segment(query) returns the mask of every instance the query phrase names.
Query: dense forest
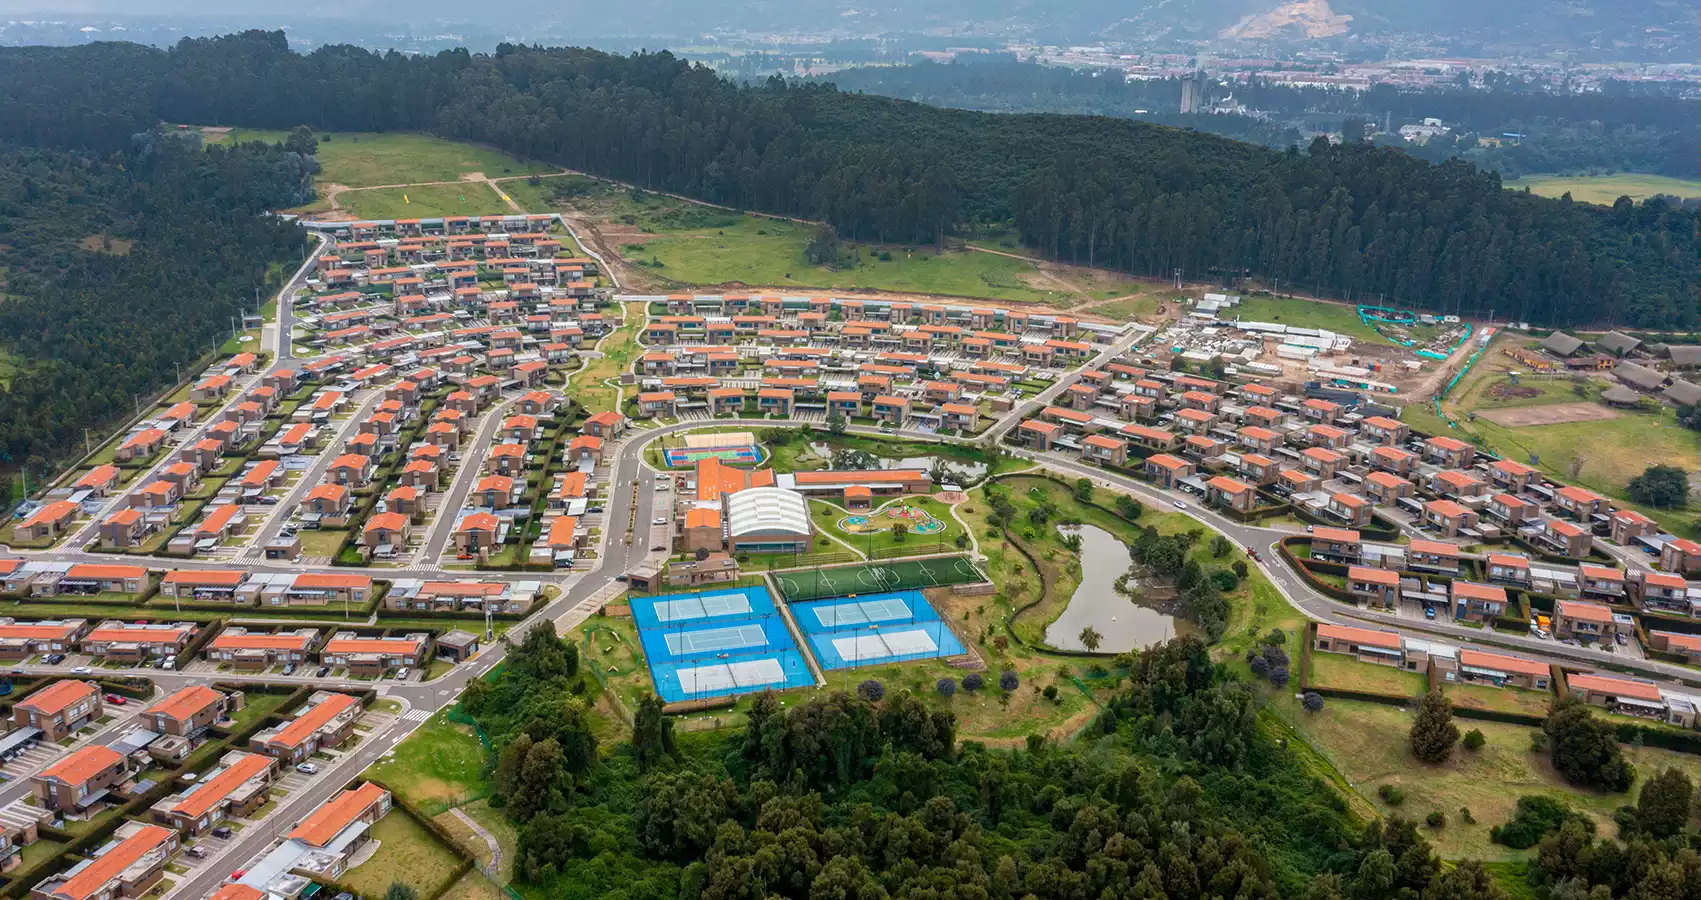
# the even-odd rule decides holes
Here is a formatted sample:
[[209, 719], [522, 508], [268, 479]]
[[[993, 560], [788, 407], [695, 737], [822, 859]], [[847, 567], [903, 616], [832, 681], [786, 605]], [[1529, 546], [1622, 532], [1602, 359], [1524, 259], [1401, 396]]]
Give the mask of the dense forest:
[[23, 469], [37, 477], [84, 446], [84, 428], [99, 428], [135, 411], [136, 397], [148, 397], [174, 381], [178, 364], [193, 364], [230, 332], [231, 319], [244, 307], [252, 310], [256, 288], [276, 286], [278, 264], [299, 258], [305, 243], [299, 228], [259, 214], [268, 208], [302, 201], [317, 165], [309, 155], [262, 144], [202, 151], [197, 137], [142, 130], [102, 152], [0, 146], [0, 262], [5, 300], [0, 306], [0, 339], [8, 361], [18, 368], [0, 390], [0, 469]]
[[341, 130], [427, 129], [598, 174], [733, 206], [825, 220], [849, 238], [904, 243], [924, 242], [978, 223], [1013, 223], [1028, 244], [1067, 259], [1144, 274], [1233, 281], [1248, 276], [1346, 299], [1376, 299], [1448, 313], [1509, 317], [1549, 325], [1608, 322], [1641, 327], [1690, 328], [1701, 318], [1696, 217], [1656, 202], [1610, 209], [1504, 192], [1497, 177], [1457, 162], [1434, 166], [1393, 150], [1316, 143], [1302, 151], [1280, 152], [1211, 136], [1107, 117], [987, 114], [938, 108], [775, 80], [743, 87], [663, 53], [619, 57], [588, 50], [503, 47], [491, 57], [455, 52], [420, 58], [332, 46], [304, 56], [290, 52], [282, 33], [251, 32], [218, 39], [186, 40], [167, 53], [111, 44], [0, 52], [0, 133], [20, 139], [119, 143], [138, 121], [165, 120]]
[[[630, 900], [1226, 900], [1504, 900], [1503, 882], [1475, 862], [1442, 863], [1417, 824], [1400, 819], [1360, 822], [1334, 787], [1313, 775], [1302, 758], [1260, 724], [1256, 692], [1215, 664], [1197, 637], [1117, 658], [1119, 693], [1077, 739], [1061, 745], [1033, 735], [1021, 751], [996, 750], [956, 739], [954, 716], [922, 698], [866, 680], [857, 690], [783, 704], [771, 693], [755, 697], [743, 728], [676, 736], [654, 697], [636, 709], [630, 742], [599, 747], [588, 703], [599, 687], [581, 666], [575, 643], [538, 628], [513, 647], [500, 678], [472, 682], [463, 701], [495, 748], [492, 803], [520, 825], [515, 876], [536, 897]], [[1613, 842], [1572, 821], [1533, 828], [1530, 844], [1541, 843], [1530, 886], [1507, 874], [1519, 894], [1547, 888], [1555, 900], [1681, 900], [1701, 896], [1701, 859], [1650, 807]], [[1689, 779], [1669, 769], [1670, 800], [1681, 833], [1696, 790]]]
[[[1510, 179], [1533, 173], [1584, 172], [1594, 170], [1642, 172], [1684, 178], [1701, 178], [1701, 110], [1676, 87], [1609, 81], [1593, 93], [1553, 93], [1545, 86], [1491, 72], [1474, 89], [1452, 84], [1423, 90], [1399, 90], [1386, 83], [1361, 92], [1294, 86], [1259, 78], [1236, 84], [1208, 83], [1206, 102], [1259, 113], [1178, 114], [1182, 82], [1174, 78], [1129, 81], [1112, 72], [1073, 69], [1007, 60], [979, 62], [968, 56], [963, 63], [871, 66], [838, 71], [815, 79], [849, 91], [862, 91], [939, 106], [1000, 112], [1043, 112], [1131, 117], [1282, 148], [1300, 141], [1301, 128], [1338, 131], [1347, 117], [1396, 128], [1428, 118], [1442, 119], [1452, 132], [1423, 144], [1407, 144], [1396, 135], [1390, 140], [1414, 155], [1436, 162], [1458, 156]], [[1523, 135], [1517, 140], [1498, 140], [1507, 133]]]

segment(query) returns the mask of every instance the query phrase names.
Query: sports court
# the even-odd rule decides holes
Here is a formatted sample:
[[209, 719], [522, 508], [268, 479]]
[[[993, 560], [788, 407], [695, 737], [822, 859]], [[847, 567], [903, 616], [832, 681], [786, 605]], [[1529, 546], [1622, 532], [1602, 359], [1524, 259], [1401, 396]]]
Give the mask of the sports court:
[[735, 464], [758, 465], [761, 461], [761, 454], [755, 446], [737, 447], [693, 448], [671, 448], [663, 451], [667, 466], [671, 468], [680, 468], [693, 466], [702, 459], [717, 458], [726, 463]]
[[667, 703], [813, 684], [813, 678], [766, 588], [744, 587], [652, 597], [631, 596], [631, 609], [657, 693]]
[[957, 656], [965, 652], [961, 642], [918, 590], [837, 597], [791, 605], [793, 618], [806, 635], [812, 650], [823, 669], [843, 669], [928, 658]]
[[921, 560], [904, 560], [776, 574], [776, 582], [788, 601], [793, 603], [852, 595], [911, 590], [983, 581], [987, 579], [967, 557], [941, 557]]
[[682, 447], [664, 449], [663, 454], [666, 465], [671, 468], [693, 467], [701, 459], [717, 458], [725, 463], [737, 465], [758, 465], [763, 459], [754, 435], [747, 431], [715, 432], [687, 434], [684, 438]]

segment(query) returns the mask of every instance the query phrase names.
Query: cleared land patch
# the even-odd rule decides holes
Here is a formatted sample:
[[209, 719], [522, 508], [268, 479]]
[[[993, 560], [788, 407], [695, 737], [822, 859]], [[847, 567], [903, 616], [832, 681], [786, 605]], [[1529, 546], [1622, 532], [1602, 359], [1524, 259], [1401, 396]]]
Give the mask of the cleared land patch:
[[1541, 196], [1558, 198], [1568, 192], [1577, 201], [1611, 206], [1619, 196], [1629, 195], [1633, 200], [1641, 201], [1657, 194], [1664, 194], [1682, 197], [1701, 197], [1701, 180], [1634, 173], [1620, 173], [1611, 175], [1585, 176], [1538, 175], [1504, 183], [1508, 189], [1519, 190], [1528, 187], [1532, 192]]
[[1568, 423], [1609, 420], [1620, 417], [1620, 412], [1589, 402], [1572, 402], [1540, 406], [1518, 407], [1478, 411], [1478, 416], [1507, 427], [1517, 428]]

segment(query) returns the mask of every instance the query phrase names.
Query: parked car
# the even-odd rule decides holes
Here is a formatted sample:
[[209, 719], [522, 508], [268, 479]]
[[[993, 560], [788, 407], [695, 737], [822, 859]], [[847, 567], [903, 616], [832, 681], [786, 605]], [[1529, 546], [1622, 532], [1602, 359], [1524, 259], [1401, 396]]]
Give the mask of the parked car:
[[652, 552], [664, 552], [667, 548], [664, 546], [659, 545], [651, 548]]
[[288, 663], [284, 668], [282, 674], [286, 676], [289, 676], [294, 674], [296, 670], [296, 663]]
[[663, 526], [668, 524], [669, 520], [664, 517], [658, 517], [653, 520], [653, 524], [657, 526]]
[[54, 653], [45, 657], [45, 663], [49, 665], [58, 665], [65, 659], [65, 655], [60, 653]]
[[315, 677], [320, 678], [326, 677], [330, 671], [330, 666], [321, 666], [317, 671]]
[[1614, 638], [1616, 643], [1621, 646], [1627, 646], [1627, 639], [1623, 633], [1615, 633]]
[[1425, 606], [1425, 619], [1433, 620], [1437, 617], [1433, 606]]
[[398, 680], [407, 680], [411, 673], [411, 668], [403, 667], [396, 672], [395, 677]]
[[209, 855], [205, 849], [199, 846], [192, 846], [186, 849], [186, 854], [195, 859], [202, 859]]
[[318, 768], [315, 763], [308, 762], [300, 764], [296, 767], [298, 772], [311, 775], [318, 773]]
[[232, 836], [233, 830], [228, 826], [219, 826], [212, 829], [213, 836], [222, 839], [227, 839]]
[[625, 583], [629, 581], [629, 576], [625, 574], [620, 574], [615, 576], [615, 581], [621, 583]]

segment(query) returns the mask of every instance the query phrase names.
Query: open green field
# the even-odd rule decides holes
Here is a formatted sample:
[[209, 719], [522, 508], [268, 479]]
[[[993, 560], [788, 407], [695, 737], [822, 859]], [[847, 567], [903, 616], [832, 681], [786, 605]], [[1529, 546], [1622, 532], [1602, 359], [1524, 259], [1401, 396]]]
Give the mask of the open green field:
[[418, 218], [451, 215], [509, 215], [513, 211], [501, 200], [490, 184], [469, 182], [464, 184], [420, 185], [403, 188], [386, 188], [348, 191], [339, 195], [339, 203], [351, 215], [364, 219], [385, 219]]
[[1313, 651], [1310, 655], [1310, 671], [1307, 684], [1311, 685], [1395, 696], [1414, 697], [1426, 690], [1428, 680], [1421, 674], [1387, 666], [1360, 662], [1342, 654]]
[[881, 591], [918, 589], [980, 581], [984, 578], [967, 557], [906, 561], [890, 561], [836, 568], [820, 568], [807, 572], [792, 572], [775, 575], [775, 580], [788, 602], [803, 602], [815, 599]]
[[1574, 200], [1610, 206], [1621, 196], [1629, 196], [1638, 202], [1659, 193], [1683, 197], [1701, 197], [1701, 180], [1675, 178], [1664, 176], [1630, 173], [1620, 173], [1611, 175], [1581, 176], [1538, 175], [1505, 182], [1507, 189], [1520, 190], [1528, 187], [1532, 193], [1547, 197], [1559, 197], [1569, 192]]
[[728, 214], [731, 219], [712, 228], [665, 232], [619, 248], [624, 256], [650, 265], [655, 275], [690, 284], [740, 283], [749, 285], [879, 290], [993, 298], [1058, 305], [1079, 302], [1068, 293], [1039, 287], [1037, 267], [1032, 263], [1000, 255], [969, 251], [851, 245], [847, 252], [854, 262], [837, 270], [810, 264], [803, 255], [814, 229], [807, 226], [761, 218]]
[[1362, 340], [1383, 344], [1388, 343], [1381, 335], [1361, 321], [1354, 306], [1350, 305], [1294, 298], [1243, 295], [1241, 304], [1229, 314], [1248, 321], [1272, 322], [1303, 327], [1324, 329]]
[[445, 805], [455, 805], [488, 792], [485, 770], [486, 751], [471, 727], [449, 722], [446, 713], [439, 712], [394, 749], [393, 756], [375, 763], [368, 771], [367, 776], [381, 781], [398, 795], [429, 810]]
[[[1533, 850], [1518, 851], [1489, 842], [1489, 829], [1508, 820], [1520, 795], [1545, 794], [1560, 798], [1592, 817], [1603, 836], [1617, 833], [1611, 815], [1620, 805], [1633, 804], [1643, 780], [1669, 766], [1693, 773], [1696, 757], [1659, 749], [1624, 745], [1625, 756], [1637, 767], [1638, 784], [1625, 794], [1580, 790], [1567, 785], [1553, 769], [1546, 755], [1530, 752], [1530, 736], [1538, 729], [1502, 723], [1456, 720], [1462, 731], [1480, 728], [1488, 742], [1476, 752], [1456, 748], [1449, 763], [1427, 766], [1411, 756], [1408, 739], [1412, 715], [1398, 708], [1370, 702], [1329, 699], [1321, 713], [1305, 713], [1289, 692], [1270, 692], [1269, 702], [1282, 710], [1303, 737], [1345, 775], [1355, 790], [1382, 811], [1421, 821], [1430, 811], [1442, 811], [1448, 818], [1443, 829], [1423, 829], [1442, 857], [1502, 860], [1532, 856]], [[1390, 807], [1375, 794], [1382, 784], [1397, 785], [1407, 797], [1399, 807]], [[1477, 824], [1464, 823], [1460, 808], [1468, 808]]]
[[402, 810], [394, 809], [371, 827], [371, 837], [380, 842], [380, 847], [369, 860], [347, 871], [341, 880], [363, 897], [382, 897], [392, 883], [401, 882], [413, 887], [423, 896], [434, 896], [455, 877], [460, 862], [448, 848], [423, 826]]
[[[317, 181], [351, 187], [409, 184], [460, 180], [464, 175], [477, 172], [488, 178], [547, 173], [558, 169], [542, 163], [523, 161], [502, 151], [416, 133], [362, 133], [328, 132], [317, 134], [319, 143], [316, 155], [322, 169]], [[220, 140], [227, 142], [258, 140], [277, 142], [288, 137], [285, 131], [233, 129]], [[205, 133], [212, 143], [214, 133]]]
[[1150, 287], [1118, 273], [1070, 266], [1058, 266], [972, 249], [938, 249], [928, 245], [881, 245], [843, 241], [838, 267], [811, 264], [804, 251], [818, 228], [814, 225], [749, 215], [612, 185], [579, 175], [544, 178], [535, 186], [521, 180], [503, 183], [513, 198], [530, 211], [570, 210], [594, 219], [611, 249], [660, 285], [738, 285], [781, 288], [858, 289], [990, 298], [1065, 307], [1137, 293]]

